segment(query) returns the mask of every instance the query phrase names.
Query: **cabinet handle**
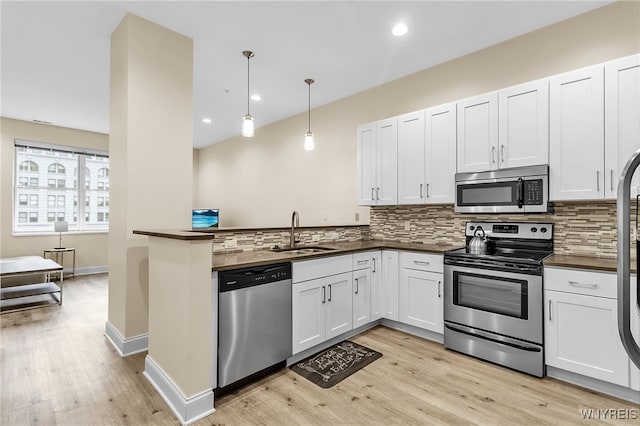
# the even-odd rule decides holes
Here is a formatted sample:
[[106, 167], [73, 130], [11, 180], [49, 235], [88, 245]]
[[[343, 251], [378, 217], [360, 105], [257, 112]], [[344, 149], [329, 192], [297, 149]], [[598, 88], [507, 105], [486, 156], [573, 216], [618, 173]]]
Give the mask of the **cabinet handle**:
[[331, 284], [329, 284], [328, 287], [329, 291], [328, 302], [331, 302], [332, 298]]
[[599, 183], [600, 177], [599, 178], [600, 173], [598, 169], [596, 172], [597, 178], [597, 192], [601, 191], [600, 190], [600, 181]]
[[376, 200], [380, 200], [379, 195], [380, 188], [378, 186], [376, 189]]
[[549, 300], [549, 309], [548, 307], [549, 315], [549, 321], [552, 321], [552, 300]]
[[355, 295], [356, 294], [358, 294], [359, 290], [358, 278], [355, 279], [356, 285]]
[[610, 171], [610, 188], [612, 192], [614, 189], [614, 171], [612, 168]]
[[495, 148], [493, 145], [491, 148], [491, 162], [495, 164]]
[[568, 281], [571, 286], [585, 288], [595, 288], [599, 285], [596, 283], [582, 283], [575, 281]]
[[438, 298], [441, 298], [441, 281], [438, 281]]
[[429, 265], [431, 263], [427, 261], [422, 261], [414, 260], [414, 263], [417, 264]]
[[375, 200], [375, 195], [374, 193], [375, 189], [373, 186], [371, 189], [371, 199], [374, 200]]
[[426, 197], [428, 198], [430, 197], [429, 192], [429, 183], [427, 183], [426, 186]]
[[357, 263], [360, 264], [368, 263], [369, 261], [369, 259], [364, 259], [366, 260], [358, 260]]
[[322, 286], [322, 302], [323, 304], [326, 303], [326, 290], [325, 286]]
[[423, 198], [423, 185], [421, 182], [419, 192], [419, 197], [422, 198]]
[[503, 164], [505, 160], [504, 159], [504, 150], [505, 146], [503, 143], [501, 146], [501, 161]]
[[373, 264], [372, 272], [375, 273], [376, 271], [376, 259], [374, 258], [372, 258]]

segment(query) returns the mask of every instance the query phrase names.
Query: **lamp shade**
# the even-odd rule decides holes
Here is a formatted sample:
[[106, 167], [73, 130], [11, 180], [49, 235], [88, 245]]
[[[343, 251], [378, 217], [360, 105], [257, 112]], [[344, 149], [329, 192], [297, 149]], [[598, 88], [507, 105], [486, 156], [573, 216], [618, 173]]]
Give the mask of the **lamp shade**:
[[54, 225], [54, 231], [57, 232], [67, 232], [68, 230], [68, 223], [65, 221], [56, 221]]

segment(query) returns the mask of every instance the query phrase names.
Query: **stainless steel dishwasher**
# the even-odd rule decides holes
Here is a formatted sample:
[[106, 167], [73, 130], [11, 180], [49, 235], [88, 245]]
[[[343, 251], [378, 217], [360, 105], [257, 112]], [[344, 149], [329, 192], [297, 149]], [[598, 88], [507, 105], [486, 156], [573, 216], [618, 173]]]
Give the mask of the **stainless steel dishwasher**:
[[284, 361], [292, 355], [292, 295], [291, 262], [253, 267], [218, 272], [219, 289], [218, 380], [218, 388], [223, 388]]

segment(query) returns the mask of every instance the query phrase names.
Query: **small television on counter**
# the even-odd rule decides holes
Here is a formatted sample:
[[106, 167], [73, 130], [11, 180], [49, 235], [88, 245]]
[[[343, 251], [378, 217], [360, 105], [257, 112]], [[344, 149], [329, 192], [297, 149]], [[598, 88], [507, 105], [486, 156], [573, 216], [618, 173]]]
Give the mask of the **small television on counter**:
[[219, 223], [219, 209], [192, 209], [192, 229], [210, 229], [217, 228]]

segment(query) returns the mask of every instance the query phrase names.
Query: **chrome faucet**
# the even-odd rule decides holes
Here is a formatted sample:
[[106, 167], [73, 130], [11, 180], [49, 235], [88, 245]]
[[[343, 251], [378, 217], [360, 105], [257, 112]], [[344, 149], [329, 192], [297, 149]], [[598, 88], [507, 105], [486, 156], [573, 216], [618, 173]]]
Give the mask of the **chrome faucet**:
[[298, 226], [299, 228], [299, 215], [297, 211], [293, 211], [291, 219], [291, 228], [290, 243], [290, 247], [294, 249], [296, 241], [295, 238], [295, 227]]

